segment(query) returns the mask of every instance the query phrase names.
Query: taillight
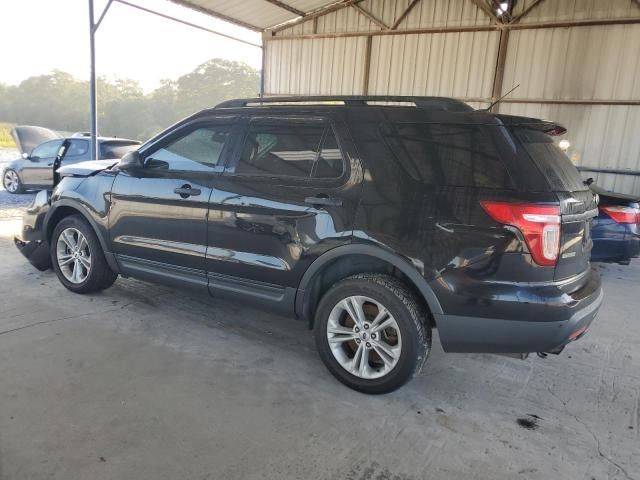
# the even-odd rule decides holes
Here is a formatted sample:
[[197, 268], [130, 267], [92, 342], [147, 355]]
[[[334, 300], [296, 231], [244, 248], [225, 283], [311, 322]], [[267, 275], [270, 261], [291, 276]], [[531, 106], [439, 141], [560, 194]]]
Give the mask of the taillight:
[[625, 224], [640, 224], [640, 208], [636, 208], [623, 206], [603, 206], [599, 208], [612, 218], [615, 222]]
[[534, 204], [523, 204], [503, 202], [482, 201], [481, 204], [485, 211], [497, 222], [518, 228], [522, 232], [533, 259], [537, 264], [545, 266], [552, 266], [556, 264], [560, 248], [560, 207]]

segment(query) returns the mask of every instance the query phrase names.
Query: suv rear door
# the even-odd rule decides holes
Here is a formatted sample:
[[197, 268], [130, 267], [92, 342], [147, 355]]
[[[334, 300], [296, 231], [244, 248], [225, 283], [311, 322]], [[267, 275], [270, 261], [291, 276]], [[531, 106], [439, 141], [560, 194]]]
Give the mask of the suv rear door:
[[210, 292], [215, 295], [218, 291], [233, 292], [240, 281], [244, 293], [253, 292], [259, 297], [276, 300], [283, 296], [285, 287], [296, 288], [304, 272], [311, 262], [326, 251], [351, 241], [352, 227], [359, 194], [360, 170], [346, 161], [351, 157], [342, 127], [339, 136], [335, 121], [327, 117], [301, 116], [256, 116], [245, 118], [242, 139], [232, 161], [218, 181], [210, 200], [206, 268], [210, 275]]
[[590, 235], [592, 219], [597, 215], [597, 207], [595, 197], [571, 161], [553, 142], [553, 138], [534, 126], [520, 125], [511, 128], [528, 155], [537, 166], [560, 201], [561, 227], [560, 251], [554, 275], [554, 280], [561, 280], [585, 272], [589, 267], [592, 244]]

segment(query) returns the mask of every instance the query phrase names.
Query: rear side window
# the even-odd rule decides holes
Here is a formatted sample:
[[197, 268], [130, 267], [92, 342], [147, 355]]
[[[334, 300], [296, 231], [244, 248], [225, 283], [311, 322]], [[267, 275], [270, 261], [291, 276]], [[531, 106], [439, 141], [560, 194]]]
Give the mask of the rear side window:
[[426, 124], [395, 124], [392, 131], [385, 135], [387, 142], [398, 159], [412, 177], [421, 182], [427, 184], [450, 186], [499, 188], [513, 188], [513, 184], [506, 167], [499, 155], [496, 143], [500, 138], [491, 131], [492, 126], [474, 125]]
[[103, 159], [118, 159], [123, 157], [128, 152], [136, 149], [140, 145], [136, 143], [126, 144], [128, 143], [102, 143], [101, 146]]
[[523, 126], [511, 127], [515, 136], [520, 142], [525, 150], [540, 170], [554, 191], [582, 191], [588, 189], [574, 164], [571, 161], [554, 143], [552, 137], [539, 130], [537, 130]]
[[65, 156], [75, 156], [82, 155], [86, 154], [89, 148], [89, 141], [85, 140], [72, 139], [68, 141], [68, 145], [67, 150]]
[[238, 163], [235, 170], [235, 174], [255, 176], [312, 178], [335, 178], [341, 176], [343, 167], [342, 157], [333, 131], [329, 125], [320, 121], [312, 121], [264, 119], [251, 121], [242, 147]]

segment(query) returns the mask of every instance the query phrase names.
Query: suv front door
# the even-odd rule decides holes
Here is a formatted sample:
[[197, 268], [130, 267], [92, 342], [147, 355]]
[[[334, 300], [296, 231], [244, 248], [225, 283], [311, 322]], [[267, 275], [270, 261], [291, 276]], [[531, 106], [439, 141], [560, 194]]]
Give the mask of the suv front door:
[[206, 266], [210, 279], [210, 291], [215, 296], [218, 292], [252, 294], [259, 299], [280, 303], [290, 301], [307, 266], [325, 251], [351, 241], [353, 221], [360, 189], [361, 175], [348, 140], [336, 135], [335, 122], [327, 118], [301, 117], [253, 117], [244, 119], [242, 140], [224, 174], [218, 179], [210, 201]]
[[214, 180], [222, 171], [233, 128], [233, 118], [216, 118], [187, 125], [140, 151], [144, 166], [117, 175], [111, 191], [110, 230], [112, 248], [124, 273], [177, 285], [207, 289], [207, 279], [204, 270], [204, 262], [207, 243], [207, 219], [208, 203]]

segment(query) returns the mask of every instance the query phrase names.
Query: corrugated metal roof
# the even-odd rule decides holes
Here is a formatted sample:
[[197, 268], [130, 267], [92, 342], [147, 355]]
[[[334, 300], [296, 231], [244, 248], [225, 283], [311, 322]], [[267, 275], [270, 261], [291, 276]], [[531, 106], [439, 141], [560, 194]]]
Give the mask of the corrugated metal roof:
[[640, 42], [640, 25], [627, 25], [592, 26], [588, 28], [568, 28], [524, 30], [511, 32], [503, 84], [504, 92], [518, 84], [521, 84], [512, 96], [527, 99], [640, 100]]
[[329, 94], [361, 94], [364, 76], [364, 66], [366, 38], [339, 38], [337, 39], [317, 39], [309, 41], [285, 40], [270, 43], [265, 52], [265, 75], [266, 95], [286, 94], [310, 95]]
[[[528, 116], [538, 118], [551, 119], [558, 122], [567, 128], [567, 133], [560, 138], [568, 139], [571, 145], [567, 153], [576, 165], [599, 168], [640, 170], [640, 137], [637, 133], [640, 129], [640, 108], [632, 106], [582, 105], [508, 104], [500, 104], [500, 113]], [[584, 176], [596, 178], [598, 184], [604, 188], [625, 192], [640, 192], [640, 177], [607, 174], [599, 176], [592, 172], [585, 172]]]
[[173, 2], [234, 23], [255, 30], [261, 31], [301, 17], [301, 13], [309, 14], [345, 0], [244, 0], [240, 1], [218, 0], [170, 0]]
[[[588, 19], [600, 19], [621, 18], [638, 16], [640, 12], [637, 2], [634, 0], [545, 0], [531, 10], [521, 21], [523, 23], [533, 23], [551, 21], [562, 21]], [[526, 10], [533, 4], [535, 0], [521, 0], [516, 3], [514, 12], [514, 16]]]
[[[462, 25], [467, 26], [488, 25], [491, 21], [479, 8], [469, 0], [433, 0], [419, 2], [402, 21], [396, 28], [400, 29], [457, 26]], [[354, 8], [347, 8], [318, 17], [316, 33], [357, 32], [379, 31], [381, 27]], [[360, 6], [389, 27], [393, 26], [410, 4], [412, 0], [366, 0], [359, 3]], [[304, 22], [279, 32], [280, 35], [293, 35], [314, 33], [312, 29], [312, 22]]]
[[491, 96], [495, 63], [499, 40], [499, 32], [459, 33], [427, 34], [404, 36], [374, 37], [372, 42], [371, 69], [369, 87], [369, 94], [390, 94], [394, 92], [401, 92], [405, 95], [422, 95], [449, 96], [459, 98], [486, 98]]

